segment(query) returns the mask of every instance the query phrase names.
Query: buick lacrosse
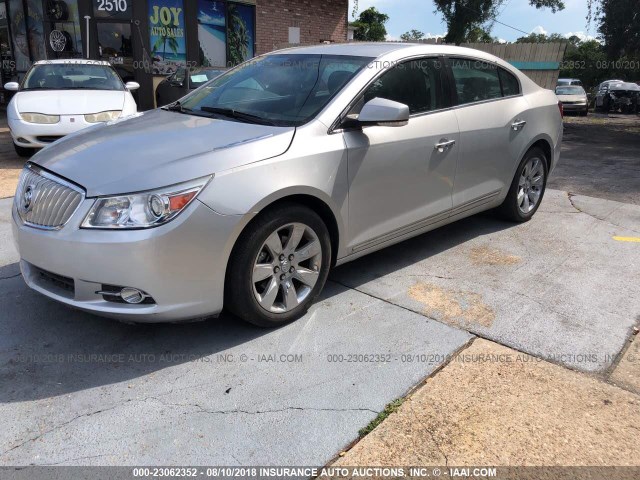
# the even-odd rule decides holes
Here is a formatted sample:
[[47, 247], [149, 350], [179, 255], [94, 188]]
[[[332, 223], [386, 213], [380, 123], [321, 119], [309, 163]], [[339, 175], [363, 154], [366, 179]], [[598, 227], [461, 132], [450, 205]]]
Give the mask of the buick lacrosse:
[[331, 267], [490, 208], [517, 223], [531, 219], [542, 201], [548, 176], [559, 159], [562, 130], [561, 110], [555, 93], [541, 88], [509, 64], [483, 52], [456, 47], [382, 43], [319, 46], [280, 51], [251, 60], [231, 70], [167, 107], [70, 135], [37, 153], [22, 171], [13, 209], [13, 233], [20, 254], [23, 277], [31, 288], [65, 304], [100, 315], [141, 322], [179, 321], [217, 315], [224, 308], [259, 326], [277, 326], [300, 318], [321, 293]]

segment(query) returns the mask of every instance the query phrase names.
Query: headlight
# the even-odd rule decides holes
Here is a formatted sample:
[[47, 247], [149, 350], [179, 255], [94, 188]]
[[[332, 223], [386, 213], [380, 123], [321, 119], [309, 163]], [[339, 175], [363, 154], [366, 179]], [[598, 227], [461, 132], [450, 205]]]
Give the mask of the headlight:
[[119, 118], [123, 111], [108, 111], [92, 114], [84, 115], [85, 119], [88, 123], [93, 123], [106, 122], [114, 120]]
[[56, 115], [49, 115], [38, 113], [19, 113], [20, 117], [25, 121], [29, 123], [40, 124], [57, 124], [60, 120], [60, 116]]
[[83, 228], [114, 229], [138, 229], [151, 228], [167, 223], [173, 219], [190, 204], [213, 177], [209, 176], [196, 180], [152, 191], [120, 196], [98, 198], [85, 218], [81, 226]]

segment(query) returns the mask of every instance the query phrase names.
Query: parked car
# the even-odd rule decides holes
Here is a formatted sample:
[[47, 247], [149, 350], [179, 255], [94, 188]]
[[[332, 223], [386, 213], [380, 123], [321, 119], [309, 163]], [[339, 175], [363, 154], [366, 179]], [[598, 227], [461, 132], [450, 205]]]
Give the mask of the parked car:
[[209, 67], [202, 67], [196, 69], [178, 68], [178, 70], [160, 83], [156, 90], [156, 104], [158, 107], [172, 103], [185, 96], [185, 95], [224, 73], [225, 69]]
[[17, 92], [11, 100], [7, 108], [7, 119], [16, 152], [23, 157], [30, 157], [35, 151], [69, 134], [99, 123], [103, 123], [137, 113], [137, 106], [130, 92], [141, 87], [137, 82], [130, 82], [125, 85], [108, 61], [74, 60], [37, 61], [26, 74], [21, 84], [14, 82], [7, 83], [4, 89]]
[[218, 314], [224, 308], [259, 326], [277, 326], [301, 318], [323, 289], [330, 268], [479, 212], [496, 208], [504, 217], [517, 222], [530, 221], [542, 201], [548, 177], [559, 160], [562, 134], [561, 105], [553, 92], [540, 87], [506, 62], [481, 51], [451, 46], [380, 43], [309, 46], [271, 53], [234, 68], [171, 106], [66, 138], [38, 153], [22, 172], [13, 207], [13, 227], [23, 277], [30, 287], [58, 301], [89, 312], [139, 322], [180, 321]]
[[599, 111], [603, 106], [604, 98], [608, 93], [608, 88], [611, 83], [621, 83], [625, 81], [617, 79], [613, 79], [604, 81], [597, 86], [593, 91], [593, 95], [592, 99], [594, 110]]
[[624, 113], [633, 113], [637, 112], [640, 101], [640, 86], [634, 83], [613, 80], [604, 82], [598, 87], [598, 91], [595, 98], [595, 107], [596, 111], [608, 112], [612, 111]]
[[558, 86], [556, 89], [556, 94], [562, 103], [564, 112], [574, 112], [584, 116], [588, 115], [588, 103], [587, 94], [582, 86]]
[[557, 82], [557, 86], [583, 86], [582, 81], [578, 79], [572, 78], [559, 78]]

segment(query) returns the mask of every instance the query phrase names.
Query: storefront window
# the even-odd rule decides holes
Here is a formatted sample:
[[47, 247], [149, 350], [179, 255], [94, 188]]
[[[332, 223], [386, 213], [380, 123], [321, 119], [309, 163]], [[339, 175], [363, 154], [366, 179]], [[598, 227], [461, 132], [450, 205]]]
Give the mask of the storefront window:
[[29, 46], [31, 54], [31, 60], [36, 61], [46, 59], [44, 23], [43, 7], [42, 0], [31, 0], [27, 2], [27, 10], [28, 14], [26, 19], [27, 23], [28, 37]]
[[152, 53], [154, 74], [169, 74], [186, 65], [186, 45], [183, 0], [149, 0], [149, 18], [150, 42]]
[[48, 0], [45, 5], [45, 18], [47, 22], [48, 44], [48, 58], [73, 58], [82, 57], [82, 37], [79, 20], [78, 4], [78, 0]]
[[199, 59], [202, 66], [207, 66], [222, 67], [226, 66], [227, 43], [226, 40], [226, 18], [225, 3], [218, 0], [199, 0], [198, 5], [198, 18]]
[[[12, 54], [9, 32], [6, 4], [4, 1], [0, 1], [0, 59], [2, 62], [2, 67], [0, 71], [1, 77], [0, 78], [2, 85], [12, 79], [15, 67]], [[5, 99], [0, 99], [2, 102]]]
[[233, 3], [229, 2], [227, 6], [227, 19], [228, 27], [227, 31], [228, 47], [228, 62], [230, 66], [239, 64], [253, 57], [254, 53], [255, 30], [254, 23], [255, 7], [247, 5]]
[[134, 80], [135, 74], [133, 66], [134, 63], [132, 45], [131, 28], [131, 23], [102, 22], [97, 23], [98, 41], [98, 48], [100, 59], [106, 61], [110, 62], [125, 82]]
[[14, 59], [16, 63], [16, 67], [18, 71], [26, 71], [31, 64], [27, 33], [26, 20], [22, 0], [10, 0], [8, 5], [9, 9], [9, 21], [11, 28], [12, 39], [14, 55]]

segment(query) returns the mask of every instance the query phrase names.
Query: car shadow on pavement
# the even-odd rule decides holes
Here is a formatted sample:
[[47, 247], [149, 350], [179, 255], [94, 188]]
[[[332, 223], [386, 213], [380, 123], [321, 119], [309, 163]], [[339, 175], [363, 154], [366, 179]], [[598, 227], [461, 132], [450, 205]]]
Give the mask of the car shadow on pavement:
[[[17, 263], [0, 268], [0, 390], [0, 404], [42, 399], [136, 379], [169, 367], [202, 360], [263, 337], [269, 340], [249, 346], [261, 348], [273, 341], [278, 342], [278, 330], [259, 329], [223, 312], [219, 318], [197, 323], [129, 325], [78, 311], [53, 301], [29, 289], [21, 277]], [[363, 283], [462, 244], [476, 237], [508, 228], [513, 225], [483, 215], [464, 220], [399, 244], [338, 268], [318, 302], [329, 299]], [[331, 280], [349, 272], [349, 288]], [[319, 328], [314, 322], [312, 329]]]
[[514, 227], [515, 223], [503, 221], [488, 212], [484, 212], [464, 219], [368, 255], [350, 263], [336, 268], [330, 275], [330, 279], [350, 288], [357, 288], [364, 284], [395, 272], [463, 244], [475, 238], [490, 234]]

